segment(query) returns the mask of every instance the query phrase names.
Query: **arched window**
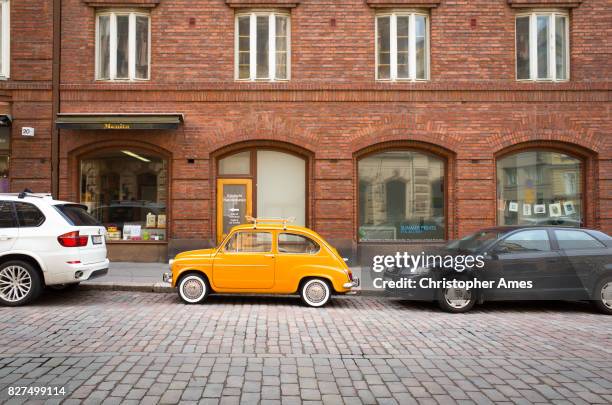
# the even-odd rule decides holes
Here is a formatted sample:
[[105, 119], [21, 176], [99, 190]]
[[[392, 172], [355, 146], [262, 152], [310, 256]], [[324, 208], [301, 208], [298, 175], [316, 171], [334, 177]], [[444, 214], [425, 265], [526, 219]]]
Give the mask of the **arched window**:
[[109, 240], [138, 241], [157, 240], [166, 240], [166, 209], [168, 180], [167, 160], [160, 156], [131, 148], [107, 150], [88, 155], [80, 159], [80, 200], [88, 209], [107, 229]]
[[366, 156], [358, 161], [359, 189], [359, 240], [366, 241], [421, 240], [439, 240], [445, 238], [444, 176], [445, 170], [444, 160], [435, 156], [415, 151], [398, 150], [378, 153]]
[[497, 186], [498, 208], [497, 221], [499, 225], [514, 225], [519, 224], [580, 226], [582, 222], [582, 189], [583, 169], [582, 160], [563, 153], [543, 150], [534, 150], [511, 154], [502, 158], [497, 161]]

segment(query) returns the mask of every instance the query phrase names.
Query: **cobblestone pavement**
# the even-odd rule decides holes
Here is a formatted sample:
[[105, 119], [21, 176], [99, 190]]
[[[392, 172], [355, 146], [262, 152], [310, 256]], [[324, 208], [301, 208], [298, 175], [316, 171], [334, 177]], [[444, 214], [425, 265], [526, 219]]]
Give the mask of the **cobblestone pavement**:
[[[612, 318], [591, 312], [588, 306], [580, 303], [488, 304], [466, 315], [446, 315], [433, 306], [375, 297], [339, 297], [322, 310], [300, 306], [297, 298], [212, 296], [205, 305], [184, 306], [175, 294], [164, 294], [81, 290], [67, 293], [48, 293], [32, 306], [0, 309], [0, 400], [13, 402], [116, 403], [257, 403], [349, 403], [495, 403], [504, 401], [522, 403], [612, 403]], [[65, 397], [8, 397], [9, 386], [40, 386], [65, 387]]]

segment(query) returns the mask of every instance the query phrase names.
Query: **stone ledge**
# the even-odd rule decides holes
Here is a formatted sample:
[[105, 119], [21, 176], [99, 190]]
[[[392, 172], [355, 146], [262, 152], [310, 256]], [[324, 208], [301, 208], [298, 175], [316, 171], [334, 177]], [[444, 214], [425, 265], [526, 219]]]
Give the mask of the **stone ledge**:
[[295, 8], [300, 4], [301, 0], [226, 0], [225, 2], [229, 7], [236, 8], [241, 8], [254, 7], [261, 8], [265, 7], [286, 8]]
[[367, 5], [373, 8], [388, 8], [399, 7], [422, 8], [434, 8], [440, 5], [441, 0], [365, 0]]
[[82, 2], [89, 6], [94, 7], [127, 7], [150, 8], [154, 8], [159, 4], [161, 0], [82, 0]]
[[581, 4], [583, 0], [506, 0], [510, 7], [517, 8], [537, 8], [552, 7], [569, 8], [573, 8], [577, 7]]

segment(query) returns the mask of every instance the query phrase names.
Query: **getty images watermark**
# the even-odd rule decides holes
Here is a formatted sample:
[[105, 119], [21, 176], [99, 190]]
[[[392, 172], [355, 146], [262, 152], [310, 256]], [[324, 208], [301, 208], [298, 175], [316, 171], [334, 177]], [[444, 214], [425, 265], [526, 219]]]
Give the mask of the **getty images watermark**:
[[[505, 288], [532, 289], [534, 283], [530, 280], [507, 280], [502, 277], [496, 280], [484, 280], [476, 278], [466, 279], [460, 276], [456, 278], [452, 276], [452, 271], [459, 273], [476, 269], [480, 270], [485, 268], [485, 257], [481, 255], [435, 255], [422, 252], [418, 255], [413, 255], [406, 252], [397, 252], [393, 255], [377, 255], [373, 257], [372, 270], [377, 273], [385, 271], [405, 276], [393, 279], [373, 278], [373, 284], [374, 288], [398, 288], [403, 289], [422, 288], [426, 289], [433, 288], [437, 289], [444, 288], [474, 289]], [[450, 277], [434, 278], [430, 272], [434, 269], [443, 271]], [[418, 279], [410, 278], [418, 275]], [[408, 269], [408, 273], [401, 270]]]

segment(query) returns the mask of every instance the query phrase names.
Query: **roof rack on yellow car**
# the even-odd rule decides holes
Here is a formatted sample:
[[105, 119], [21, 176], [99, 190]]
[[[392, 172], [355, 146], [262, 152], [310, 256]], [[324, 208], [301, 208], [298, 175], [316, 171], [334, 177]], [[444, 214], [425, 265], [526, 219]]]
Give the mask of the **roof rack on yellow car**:
[[287, 224], [295, 221], [295, 217], [283, 218], [257, 218], [250, 216], [245, 216], [245, 218], [248, 222], [252, 222], [253, 224], [253, 229], [257, 229], [257, 224], [260, 223], [278, 223], [283, 225], [284, 230], [286, 230]]

